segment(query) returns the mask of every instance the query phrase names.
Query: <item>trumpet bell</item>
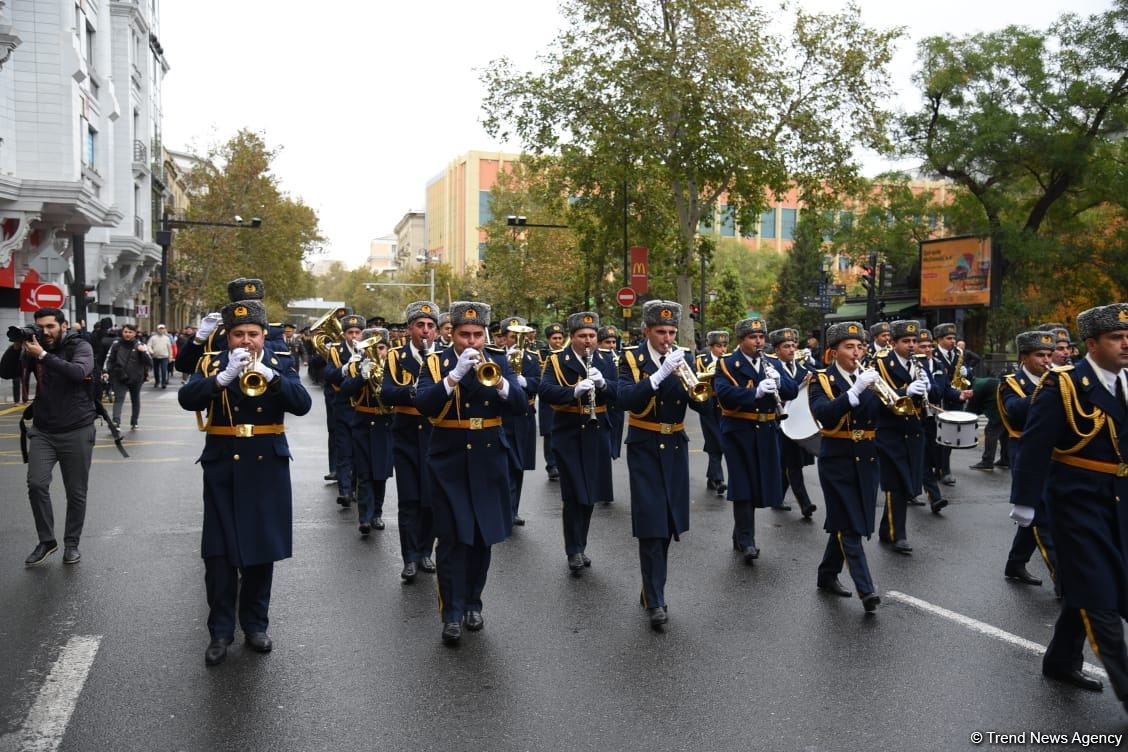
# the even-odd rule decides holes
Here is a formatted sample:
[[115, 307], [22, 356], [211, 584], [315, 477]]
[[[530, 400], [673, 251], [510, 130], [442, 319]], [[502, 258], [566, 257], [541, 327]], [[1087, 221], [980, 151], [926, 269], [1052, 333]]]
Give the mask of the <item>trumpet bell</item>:
[[696, 402], [706, 402], [712, 395], [712, 389], [710, 383], [703, 381], [698, 382], [688, 387], [688, 393], [691, 399]]
[[254, 369], [260, 357], [256, 354], [247, 365], [239, 377], [239, 385], [240, 389], [246, 396], [253, 397], [261, 396], [267, 389], [268, 383], [265, 377]]
[[478, 380], [483, 386], [490, 387], [496, 386], [501, 380], [502, 376], [501, 368], [495, 363], [489, 360], [485, 360], [476, 367], [475, 372]]

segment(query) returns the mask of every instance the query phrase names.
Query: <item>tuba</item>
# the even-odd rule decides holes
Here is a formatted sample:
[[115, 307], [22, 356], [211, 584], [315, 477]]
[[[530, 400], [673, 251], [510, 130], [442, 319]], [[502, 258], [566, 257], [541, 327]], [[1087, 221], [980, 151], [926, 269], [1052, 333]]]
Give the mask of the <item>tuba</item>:
[[240, 389], [246, 396], [251, 397], [261, 396], [267, 389], [268, 383], [266, 379], [262, 374], [254, 369], [261, 357], [261, 353], [252, 353], [251, 359], [240, 374], [239, 379], [239, 385]]
[[345, 338], [340, 322], [336, 317], [336, 308], [321, 317], [310, 329], [311, 343], [317, 353], [324, 359], [329, 360], [330, 345], [341, 341]]

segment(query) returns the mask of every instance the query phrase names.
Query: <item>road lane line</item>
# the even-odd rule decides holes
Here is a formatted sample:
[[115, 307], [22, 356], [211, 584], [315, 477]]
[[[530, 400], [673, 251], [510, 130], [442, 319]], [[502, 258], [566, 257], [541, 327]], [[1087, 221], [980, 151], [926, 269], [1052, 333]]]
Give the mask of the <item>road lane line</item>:
[[16, 749], [28, 752], [54, 752], [62, 742], [67, 727], [100, 645], [101, 635], [71, 637], [54, 664], [43, 685], [20, 730], [0, 740], [0, 749]]
[[[1023, 649], [1040, 656], [1045, 653], [1046, 647], [1040, 644], [988, 624], [931, 603], [897, 591], [887, 591], [884, 595], [890, 599], [895, 600], [929, 613], [940, 616], [975, 631]], [[1085, 662], [1084, 669], [1094, 675], [1107, 679], [1107, 672], [1101, 667]]]

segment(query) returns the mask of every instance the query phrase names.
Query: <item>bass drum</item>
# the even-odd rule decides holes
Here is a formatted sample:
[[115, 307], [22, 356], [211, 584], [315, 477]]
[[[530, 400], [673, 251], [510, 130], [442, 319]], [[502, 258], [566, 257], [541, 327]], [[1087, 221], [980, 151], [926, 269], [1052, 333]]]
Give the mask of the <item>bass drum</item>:
[[821, 436], [819, 432], [819, 427], [810, 409], [808, 389], [811, 381], [801, 387], [796, 398], [785, 404], [785, 410], [787, 417], [781, 421], [781, 429], [785, 436], [800, 445], [807, 451], [817, 457], [821, 443]]
[[958, 449], [973, 448], [978, 445], [977, 431], [978, 427], [978, 414], [962, 411], [945, 411], [936, 416], [937, 430], [936, 443], [942, 446]]

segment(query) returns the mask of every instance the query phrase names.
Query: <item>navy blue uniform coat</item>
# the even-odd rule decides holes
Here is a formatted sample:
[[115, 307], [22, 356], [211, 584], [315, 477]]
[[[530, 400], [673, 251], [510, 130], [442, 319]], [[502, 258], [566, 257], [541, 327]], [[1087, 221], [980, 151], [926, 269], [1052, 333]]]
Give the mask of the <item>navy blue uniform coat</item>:
[[[1089, 362], [1083, 359], [1075, 366], [1057, 367], [1043, 376], [1038, 392], [1031, 400], [1013, 480], [1017, 499], [1036, 500], [1045, 492], [1049, 502], [1053, 533], [1058, 559], [1057, 575], [1067, 607], [1116, 611], [1128, 619], [1128, 579], [1126, 575], [1128, 544], [1128, 514], [1121, 512], [1119, 500], [1128, 499], [1128, 472], [1124, 477], [1071, 466], [1052, 459], [1063, 452], [1077, 458], [1119, 465], [1128, 457], [1128, 408], [1104, 387]], [[1101, 429], [1078, 450], [1079, 437], [1069, 424], [1063, 395], [1067, 396], [1077, 429], [1088, 434], [1102, 421]], [[1118, 443], [1111, 439], [1114, 430]]]
[[[199, 460], [204, 476], [204, 509], [201, 551], [203, 557], [225, 556], [231, 566], [249, 566], [281, 560], [292, 556], [292, 505], [290, 471], [291, 454], [284, 434], [254, 436], [241, 438], [208, 434]], [[282, 424], [285, 413], [304, 415], [311, 409], [311, 399], [293, 368], [282, 368], [279, 361], [267, 347], [262, 360], [279, 374], [263, 395], [254, 398], [244, 395], [235, 381], [224, 389], [217, 389], [216, 376], [228, 366], [228, 351], [201, 358], [196, 372], [178, 392], [178, 400], [183, 409], [207, 412], [210, 426], [227, 426], [249, 423], [260, 425]]]
[[541, 379], [541, 362], [537, 355], [526, 350], [522, 354], [522, 374], [526, 382], [523, 388], [528, 399], [528, 407], [524, 412], [504, 417], [504, 425], [514, 466], [526, 471], [535, 469], [537, 435], [536, 422], [536, 399]]
[[[708, 403], [713, 409], [701, 410], [699, 415], [703, 438], [703, 451], [707, 454], [719, 454], [723, 452], [723, 448], [720, 429], [721, 408], [714, 394]], [[697, 355], [695, 366], [697, 372], [703, 372], [719, 359], [709, 352]]]
[[381, 401], [386, 405], [393, 406], [394, 414], [392, 421], [393, 451], [397, 492], [400, 499], [420, 500], [425, 507], [430, 505], [429, 483], [431, 473], [423, 471], [424, 461], [427, 455], [432, 429], [431, 423], [416, 409], [416, 391], [421, 365], [410, 351], [410, 343], [389, 351], [381, 392]]
[[[632, 535], [637, 538], [661, 538], [676, 537], [689, 530], [689, 512], [688, 439], [683, 429], [667, 435], [629, 425], [626, 439], [631, 493]], [[634, 418], [655, 425], [684, 423], [687, 405], [696, 411], [707, 409], [708, 403], [693, 402], [674, 373], [660, 383], [656, 392], [648, 377], [658, 370], [659, 364], [651, 359], [648, 346], [644, 345], [634, 348], [627, 348], [621, 360], [617, 393], [618, 403]]]
[[875, 530], [879, 469], [876, 442], [866, 439], [855, 441], [850, 438], [832, 438], [825, 435], [825, 431], [875, 431], [881, 410], [885, 410], [872, 390], [865, 390], [859, 399], [858, 406], [852, 408], [848, 397], [849, 383], [835, 363], [817, 374], [809, 390], [811, 412], [824, 431], [820, 447], [818, 469], [827, 512], [824, 528], [827, 532], [850, 531], [868, 538]]
[[[499, 425], [477, 430], [434, 427], [428, 454], [436, 492], [432, 499], [432, 504], [449, 503], [448, 514], [436, 514], [436, 536], [471, 546], [475, 544], [475, 526], [479, 529], [486, 546], [501, 542], [511, 533], [513, 520], [510, 498], [508, 466], [508, 445], [503, 428]], [[508, 399], [503, 399], [496, 388], [483, 386], [471, 369], [448, 397], [443, 381], [459, 359], [452, 346], [429, 356], [420, 374], [416, 402], [420, 412], [433, 420], [461, 420], [499, 418], [505, 413], [516, 414], [527, 410], [527, 396], [516, 380], [503, 351], [486, 348], [482, 354], [498, 365], [509, 384]], [[440, 529], [441, 520], [454, 520], [455, 530]]]
[[756, 387], [766, 379], [765, 366], [770, 363], [780, 374], [779, 397], [784, 401], [795, 399], [799, 390], [777, 358], [763, 355], [755, 368], [739, 348], [735, 352], [722, 358], [714, 378], [714, 386], [722, 412], [720, 427], [729, 476], [727, 498], [732, 501], [750, 502], [757, 507], [779, 506], [782, 502], [783, 488], [783, 473], [781, 461], [781, 433], [778, 420], [759, 421], [742, 418], [733, 413], [777, 414], [776, 399], [769, 394], [756, 398]]
[[[346, 373], [342, 382], [341, 392], [349, 401], [349, 408], [346, 412], [346, 420], [349, 424], [354, 448], [353, 461], [357, 471], [373, 480], [386, 480], [393, 475], [393, 461], [392, 410], [374, 397], [367, 380], [360, 376]], [[355, 369], [345, 368], [349, 372]]]
[[[587, 376], [587, 371], [571, 347], [550, 356], [545, 366], [540, 386], [540, 398], [556, 408], [553, 420], [553, 445], [558, 467], [563, 467], [560, 480], [562, 498], [592, 507], [597, 501], [612, 501], [613, 497], [610, 438], [612, 426], [608, 412], [597, 412], [597, 428], [587, 426], [588, 397], [577, 399], [574, 395], [574, 387]], [[593, 355], [593, 366], [599, 370], [606, 382], [606, 389], [596, 391], [596, 405], [606, 408], [614, 404], [617, 390], [617, 378], [611, 358], [600, 350]]]

